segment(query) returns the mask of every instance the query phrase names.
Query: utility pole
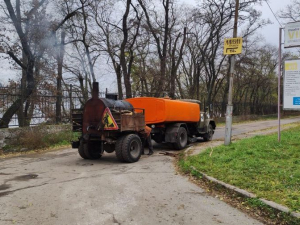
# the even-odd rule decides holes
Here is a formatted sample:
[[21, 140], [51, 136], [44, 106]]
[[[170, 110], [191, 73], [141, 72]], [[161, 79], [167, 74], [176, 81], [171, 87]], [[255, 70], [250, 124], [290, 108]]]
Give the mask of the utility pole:
[[[229, 87], [228, 102], [226, 110], [226, 117], [225, 136], [224, 145], [228, 145], [231, 143], [232, 129], [232, 116], [233, 108], [232, 101], [233, 95], [232, 97], [233, 89], [233, 79], [234, 75], [235, 59], [235, 55], [231, 55], [230, 62], [230, 68]], [[234, 23], [233, 34], [233, 38], [236, 38], [237, 36], [237, 30], [238, 16], [239, 0], [236, 0], [235, 11]]]

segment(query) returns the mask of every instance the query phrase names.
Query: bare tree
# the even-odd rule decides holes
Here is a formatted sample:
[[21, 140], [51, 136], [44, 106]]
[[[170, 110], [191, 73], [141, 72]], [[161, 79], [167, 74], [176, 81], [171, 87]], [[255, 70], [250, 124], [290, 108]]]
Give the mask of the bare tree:
[[280, 18], [286, 21], [291, 22], [296, 22], [300, 20], [300, 1], [298, 0], [293, 0], [292, 2], [285, 7], [285, 9], [280, 10], [278, 14]]
[[143, 10], [145, 14], [145, 22], [144, 29], [152, 35], [160, 65], [159, 71], [154, 78], [155, 84], [155, 96], [159, 96], [163, 91], [169, 92], [170, 96], [174, 98], [176, 91], [176, 80], [178, 80], [178, 76], [177, 72], [183, 56], [183, 52], [185, 44], [186, 38], [187, 29], [181, 24], [181, 19], [178, 10], [177, 6], [174, 1], [170, 0], [165, 0], [161, 1], [162, 5], [162, 11], [157, 10], [157, 5], [151, 4], [151, 1], [138, 0], [139, 3]]
[[117, 81], [118, 87], [119, 98], [123, 99], [122, 82], [122, 76], [123, 76], [125, 88], [126, 97], [128, 98], [132, 97], [131, 82], [131, 73], [135, 55], [134, 51], [137, 39], [139, 33], [142, 15], [138, 10], [131, 0], [126, 0], [125, 3], [124, 13], [123, 14], [122, 19], [118, 20], [114, 19], [115, 13], [116, 13], [113, 9], [113, 5], [109, 4], [110, 3], [104, 1], [95, 5], [94, 12], [97, 24], [100, 29], [99, 36], [104, 38], [103, 42], [105, 46], [104, 50], [106, 51], [111, 61], [117, 77]]
[[[158, 55], [160, 60], [160, 75], [156, 78], [157, 82], [156, 96], [158, 96], [160, 92], [164, 90], [166, 83], [166, 72], [168, 47], [168, 43], [170, 24], [169, 17], [170, 9], [173, 4], [171, 0], [162, 0], [163, 7], [164, 19], [159, 25], [158, 16], [154, 9], [151, 10], [149, 5], [147, 5], [146, 1], [142, 0], [138, 0], [139, 3], [143, 10], [145, 14], [147, 27], [151, 33], [155, 41]], [[152, 15], [150, 14], [152, 11]]]
[[[209, 106], [215, 99], [223, 88], [227, 76], [226, 73], [227, 64], [226, 58], [223, 54], [223, 43], [224, 39], [232, 28], [232, 21], [234, 14], [234, 5], [231, 1], [221, 0], [206, 0], [200, 5], [198, 9], [192, 11], [190, 19], [187, 46], [187, 52], [191, 54], [189, 63], [183, 62], [183, 71], [186, 75], [186, 83], [190, 86], [189, 93], [190, 97], [195, 97], [200, 100], [199, 94], [202, 93], [206, 96], [205, 100]], [[239, 26], [243, 27], [242, 33], [244, 37], [248, 36], [267, 23], [264, 21], [260, 21], [260, 13], [253, 9], [252, 5], [259, 1], [253, 1], [249, 0], [240, 4], [240, 22]], [[206, 85], [201, 87], [206, 89], [204, 90], [200, 90], [200, 84], [204, 84]], [[226, 91], [223, 92], [224, 99], [227, 99]]]
[[[20, 41], [22, 50], [26, 59], [26, 65], [15, 55], [13, 51], [9, 50], [7, 52], [10, 56], [26, 73], [26, 88], [22, 92], [23, 99], [19, 98], [10, 106], [4, 114], [0, 122], [0, 127], [7, 127], [11, 118], [18, 110], [23, 103], [33, 92], [36, 86], [36, 81], [34, 77], [34, 68], [38, 58], [44, 53], [43, 49], [47, 47], [42, 44], [42, 41], [49, 37], [51, 37], [52, 33], [59, 29], [68, 19], [75, 15], [76, 11], [74, 11], [68, 14], [59, 22], [48, 23], [52, 25], [44, 28], [43, 38], [39, 38], [40, 42], [31, 45], [31, 38], [34, 37], [34, 32], [30, 33], [27, 29], [31, 26], [35, 14], [46, 4], [46, 0], [37, 1], [33, 1], [32, 7], [28, 10], [26, 14], [22, 15], [21, 12], [21, 5], [20, 0], [16, 0], [15, 8], [13, 7], [10, 0], [4, 0], [7, 11], [7, 14], [12, 22], [14, 26], [17, 35]], [[35, 48], [39, 48], [39, 51], [35, 52]]]

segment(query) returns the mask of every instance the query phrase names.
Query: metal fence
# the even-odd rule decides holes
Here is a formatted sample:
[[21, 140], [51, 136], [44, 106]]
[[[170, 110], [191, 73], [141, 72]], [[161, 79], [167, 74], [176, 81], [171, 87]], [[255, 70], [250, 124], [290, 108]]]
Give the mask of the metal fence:
[[[40, 89], [35, 91], [31, 95], [24, 103], [21, 107], [20, 112], [22, 109], [24, 119], [28, 121], [30, 125], [35, 125], [43, 123], [54, 124], [57, 120], [58, 115], [56, 115], [56, 103], [58, 95], [55, 91], [44, 89]], [[82, 92], [74, 88], [70, 85], [67, 90], [62, 90], [62, 97], [61, 110], [61, 117], [58, 119], [64, 123], [70, 122], [71, 114], [71, 110], [75, 108], [82, 108], [85, 101]], [[22, 98], [21, 92], [19, 86], [11, 86], [9, 87], [0, 87], [0, 117], [1, 119], [8, 108], [18, 99]], [[8, 127], [19, 126], [20, 118], [17, 117], [21, 115], [19, 111], [12, 118]], [[98, 97], [105, 97], [105, 92], [100, 92]], [[91, 96], [91, 94], [89, 93], [86, 95]]]
[[[21, 109], [23, 112], [23, 117], [28, 121], [30, 125], [35, 125], [43, 123], [53, 124], [57, 121], [56, 104], [57, 98], [58, 96], [55, 90], [43, 89], [39, 89], [34, 92], [26, 102], [22, 105]], [[66, 90], [62, 91], [61, 117], [58, 120], [67, 123], [71, 121], [71, 109], [82, 108], [85, 101], [82, 91], [69, 85]], [[233, 115], [237, 116], [244, 115], [262, 115], [277, 114], [277, 104], [264, 104], [242, 103], [233, 103]], [[20, 93], [20, 88], [17, 86], [4, 87], [0, 87], [0, 117], [1, 119], [5, 111], [18, 99], [23, 97]], [[209, 105], [205, 104], [201, 104], [202, 111], [206, 107], [208, 107], [211, 115], [215, 117], [224, 117], [226, 110], [226, 103], [220, 103], [216, 102]], [[19, 126], [20, 117], [18, 119], [19, 112], [13, 116], [9, 126]], [[100, 92], [98, 97], [105, 97], [107, 93], [105, 92]], [[86, 95], [91, 97], [91, 92]]]
[[[233, 115], [237, 116], [246, 115], [267, 115], [276, 114], [278, 109], [277, 104], [263, 104], [243, 103], [233, 103]], [[210, 113], [211, 111], [212, 116], [217, 117], [223, 117], [225, 116], [227, 103], [222, 103], [216, 102], [214, 103], [209, 105]], [[206, 106], [208, 107], [207, 103]]]

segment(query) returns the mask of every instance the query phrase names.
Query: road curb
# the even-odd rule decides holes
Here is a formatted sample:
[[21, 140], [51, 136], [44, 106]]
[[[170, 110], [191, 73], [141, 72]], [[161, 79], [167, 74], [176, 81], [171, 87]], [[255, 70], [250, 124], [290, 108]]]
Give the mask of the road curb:
[[220, 181], [217, 179], [197, 170], [194, 166], [190, 166], [190, 168], [194, 171], [198, 173], [204, 178], [216, 184], [223, 186], [223, 187], [243, 196], [249, 198], [256, 198], [258, 199], [270, 207], [276, 210], [278, 210], [285, 213], [289, 213], [292, 216], [296, 218], [300, 218], [300, 213], [294, 212], [293, 212], [288, 208], [272, 201], [267, 200], [262, 198], [259, 198], [254, 194], [247, 191], [221, 181]]

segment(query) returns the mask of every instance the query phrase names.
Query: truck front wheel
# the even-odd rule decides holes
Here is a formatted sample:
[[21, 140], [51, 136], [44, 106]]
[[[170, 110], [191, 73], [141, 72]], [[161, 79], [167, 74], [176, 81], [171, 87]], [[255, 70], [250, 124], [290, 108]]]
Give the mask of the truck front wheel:
[[175, 149], [180, 150], [186, 147], [188, 139], [187, 135], [187, 131], [184, 127], [180, 127], [177, 134], [177, 138], [175, 144], [174, 142], [174, 147]]
[[84, 150], [85, 145], [84, 147], [85, 143], [84, 145], [83, 140], [80, 140], [80, 144], [78, 148], [78, 152], [80, 156], [84, 159], [88, 159], [88, 158], [85, 153]]
[[205, 133], [203, 137], [204, 141], [211, 141], [213, 136], [214, 132], [213, 128], [211, 124], [208, 125], [207, 133]]
[[126, 136], [125, 137], [122, 144], [122, 153], [123, 159], [127, 162], [131, 163], [136, 162], [140, 159], [142, 151], [142, 144], [140, 139], [138, 135], [134, 134], [130, 134]]
[[124, 158], [122, 154], [122, 149], [123, 143], [125, 136], [122, 136], [118, 138], [116, 142], [115, 149], [116, 156], [119, 161], [121, 162], [125, 162]]

